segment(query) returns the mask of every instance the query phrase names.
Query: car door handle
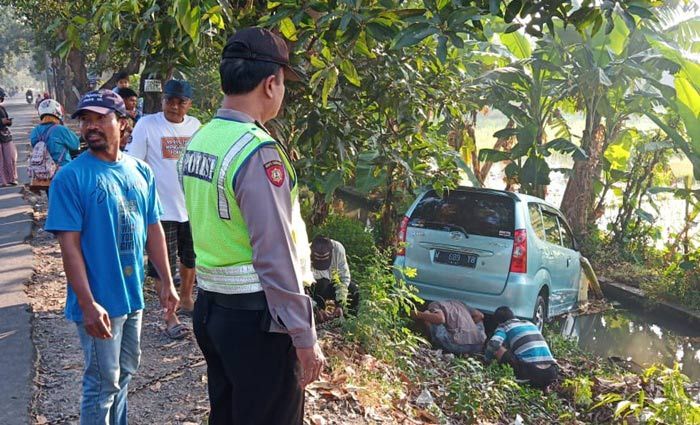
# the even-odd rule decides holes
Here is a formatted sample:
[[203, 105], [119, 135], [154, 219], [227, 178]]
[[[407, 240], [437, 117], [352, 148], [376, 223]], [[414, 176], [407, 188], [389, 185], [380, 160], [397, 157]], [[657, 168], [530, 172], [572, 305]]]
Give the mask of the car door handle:
[[571, 258], [567, 258], [567, 268], [569, 267], [571, 262]]

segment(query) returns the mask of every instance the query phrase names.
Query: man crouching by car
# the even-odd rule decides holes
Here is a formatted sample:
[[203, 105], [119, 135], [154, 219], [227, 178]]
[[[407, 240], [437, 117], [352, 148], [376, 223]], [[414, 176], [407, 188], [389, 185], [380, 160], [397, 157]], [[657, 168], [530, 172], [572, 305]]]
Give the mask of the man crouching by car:
[[416, 311], [413, 317], [425, 322], [433, 345], [453, 354], [471, 354], [481, 352], [486, 338], [483, 322], [484, 315], [478, 310], [470, 308], [460, 301], [456, 300], [444, 300], [430, 303], [425, 311]]
[[527, 321], [515, 318], [513, 311], [506, 306], [500, 306], [494, 313], [494, 317], [497, 327], [493, 335], [487, 344], [485, 355], [487, 361], [491, 361], [495, 358], [502, 364], [509, 364], [513, 369], [518, 380], [527, 382], [533, 387], [544, 390], [557, 379], [558, 375], [556, 362], [545, 340], [537, 326]]

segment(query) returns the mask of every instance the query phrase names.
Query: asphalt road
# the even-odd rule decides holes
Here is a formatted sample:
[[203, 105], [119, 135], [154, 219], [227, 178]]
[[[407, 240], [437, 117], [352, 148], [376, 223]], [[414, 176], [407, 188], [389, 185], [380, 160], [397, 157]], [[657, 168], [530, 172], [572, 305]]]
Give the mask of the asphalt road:
[[37, 116], [33, 105], [28, 105], [22, 96], [6, 100], [4, 105], [13, 121], [12, 129], [14, 141], [18, 150], [18, 169], [20, 186], [0, 188], [0, 424], [30, 424], [29, 410], [31, 398], [31, 382], [34, 375], [33, 368], [35, 352], [31, 337], [31, 314], [29, 310], [29, 302], [24, 290], [25, 284], [32, 274], [33, 266], [32, 249], [28, 242], [32, 228], [31, 208], [23, 199], [21, 193], [22, 184], [27, 182], [26, 164], [29, 147], [28, 135], [33, 126], [32, 120]]

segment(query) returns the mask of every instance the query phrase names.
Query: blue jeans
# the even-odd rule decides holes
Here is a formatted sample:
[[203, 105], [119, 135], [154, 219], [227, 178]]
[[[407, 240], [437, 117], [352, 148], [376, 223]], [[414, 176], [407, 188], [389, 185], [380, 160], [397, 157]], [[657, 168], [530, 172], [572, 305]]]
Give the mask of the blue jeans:
[[[455, 354], [472, 354], [481, 352], [483, 348], [483, 343], [475, 344], [458, 344], [453, 342], [451, 337], [444, 324], [436, 325], [430, 323], [429, 328], [430, 337], [433, 343], [445, 351]], [[481, 322], [476, 325], [479, 330], [483, 333], [484, 328]]]
[[127, 425], [127, 398], [128, 384], [139, 365], [140, 357], [140, 341], [142, 310], [127, 315], [110, 318], [112, 339], [102, 339], [94, 338], [87, 334], [84, 325], [80, 322], [76, 323], [84, 355], [83, 393], [81, 407], [81, 425]]

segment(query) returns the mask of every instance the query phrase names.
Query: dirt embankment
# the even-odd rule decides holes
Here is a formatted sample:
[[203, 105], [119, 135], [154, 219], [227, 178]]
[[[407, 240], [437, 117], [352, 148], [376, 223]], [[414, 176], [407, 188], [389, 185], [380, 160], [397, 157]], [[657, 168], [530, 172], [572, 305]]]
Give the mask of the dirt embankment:
[[[27, 193], [28, 199], [34, 207], [35, 229], [32, 244], [35, 257], [35, 273], [27, 287], [34, 314], [32, 335], [37, 351], [36, 373], [31, 413], [35, 424], [78, 424], [83, 360], [75, 324], [65, 319], [63, 313], [66, 285], [59, 246], [52, 234], [43, 231], [46, 209], [46, 198]], [[143, 315], [141, 365], [129, 387], [129, 422], [135, 424], [205, 424], [208, 412], [206, 365], [193, 336], [180, 341], [172, 341], [163, 332], [159, 306], [152, 286], [146, 285], [145, 292], [147, 306]], [[344, 357], [337, 335], [321, 330], [319, 334], [330, 365], [322, 381], [309, 387], [306, 393], [306, 424], [422, 423], [414, 420], [405, 422], [394, 417], [394, 407], [382, 408], [363, 405], [362, 398], [366, 391], [353, 385], [352, 375], [356, 372], [337, 358]], [[190, 318], [181, 319], [191, 328]], [[408, 415], [398, 412], [399, 418]]]

